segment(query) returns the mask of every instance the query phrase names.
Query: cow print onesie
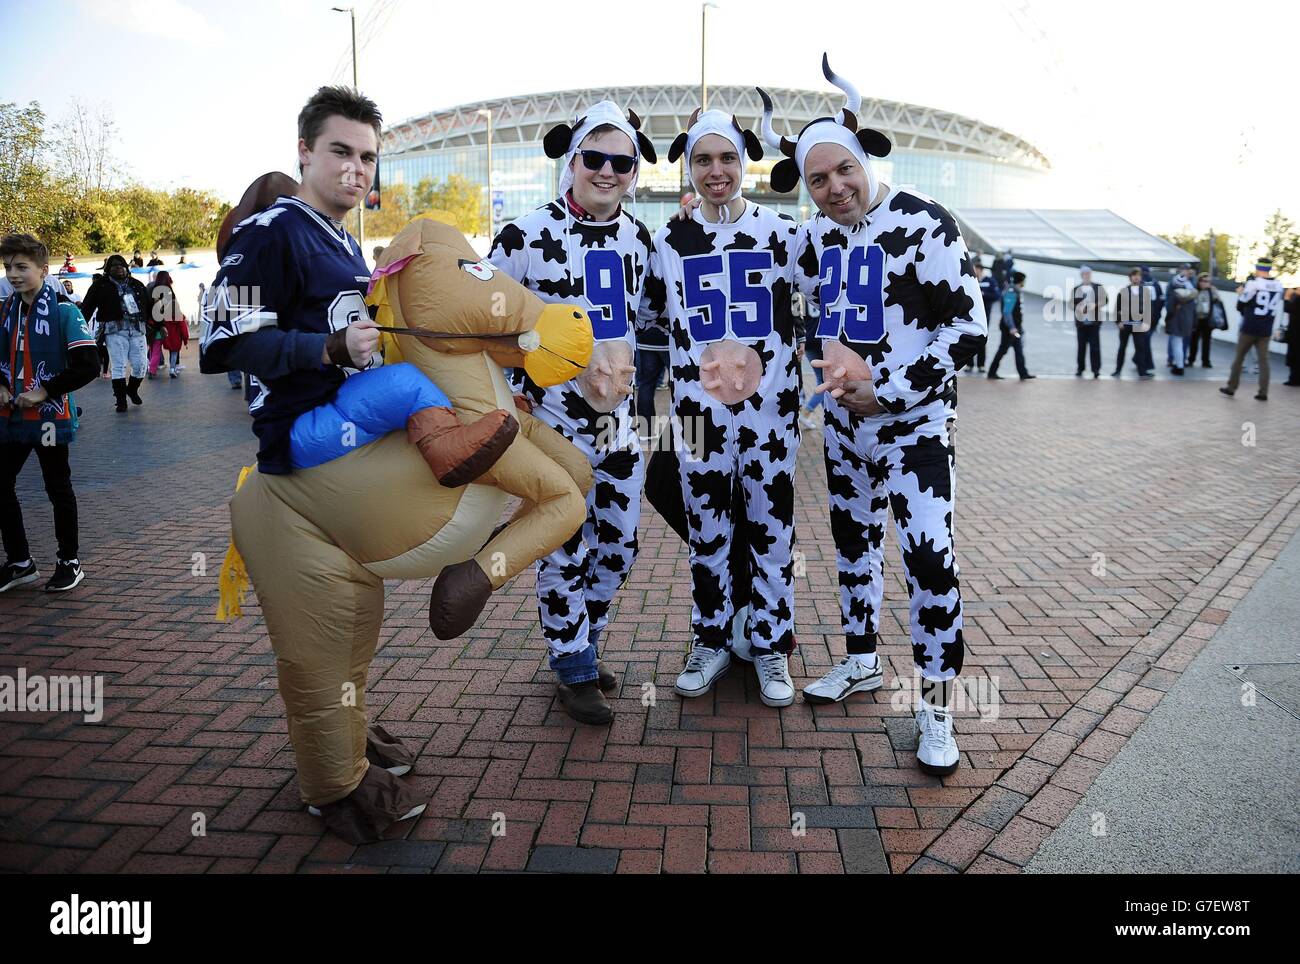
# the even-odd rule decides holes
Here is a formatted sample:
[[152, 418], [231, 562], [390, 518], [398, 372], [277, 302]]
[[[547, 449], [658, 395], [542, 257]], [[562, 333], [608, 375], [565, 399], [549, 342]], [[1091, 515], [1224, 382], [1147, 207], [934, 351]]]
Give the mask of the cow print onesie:
[[[593, 485], [587, 499], [588, 521], [561, 547], [537, 563], [537, 581], [540, 621], [553, 660], [583, 652], [589, 643], [597, 647], [613, 597], [628, 576], [638, 551], [637, 530], [644, 470], [638, 437], [630, 415], [630, 398], [611, 413], [599, 413], [584, 399], [575, 380], [547, 388], [538, 387], [520, 368], [509, 372], [513, 388], [531, 398], [536, 416], [555, 429], [587, 456], [593, 468]], [[504, 227], [495, 238], [488, 259], [547, 302], [577, 302], [587, 305], [596, 341], [623, 340], [634, 347], [634, 324], [649, 260], [650, 234], [646, 227], [621, 209], [613, 221], [579, 220], [559, 198]]]
[[848, 653], [874, 652], [883, 592], [883, 541], [887, 508], [893, 512], [910, 599], [910, 623], [914, 660], [924, 680], [952, 680], [963, 663], [962, 609], [953, 536], [955, 453], [949, 433], [956, 406], [955, 371], [968, 363], [985, 342], [987, 322], [973, 266], [954, 218], [936, 202], [916, 192], [896, 188], [859, 224], [846, 228], [820, 213], [800, 227], [797, 282], [801, 290], [817, 298], [822, 310], [817, 334], [846, 344], [869, 362], [882, 414], [864, 417], [850, 412], [827, 394], [824, 442], [832, 531], [837, 553], [842, 618]]
[[[674, 424], [688, 528], [693, 598], [692, 629], [696, 641], [716, 648], [726, 645], [733, 600], [728, 552], [733, 533], [732, 502], [733, 480], [739, 477], [750, 531], [749, 637], [753, 650], [789, 653], [793, 648], [793, 476], [799, 440], [797, 421], [799, 398], [795, 331], [791, 308], [796, 222], [770, 209], [747, 201], [743, 213], [730, 224], [706, 223], [698, 207], [689, 219], [672, 221], [656, 233], [641, 311], [641, 322], [668, 328]], [[756, 393], [730, 406], [714, 398], [702, 385], [700, 367], [705, 349], [726, 338], [752, 347], [761, 361], [762, 373]]]

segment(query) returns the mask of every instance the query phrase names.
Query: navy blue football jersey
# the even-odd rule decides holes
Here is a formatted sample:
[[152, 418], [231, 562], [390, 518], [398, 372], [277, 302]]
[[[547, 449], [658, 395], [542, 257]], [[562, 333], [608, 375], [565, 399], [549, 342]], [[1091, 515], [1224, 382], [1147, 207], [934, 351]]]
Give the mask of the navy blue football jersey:
[[357, 242], [343, 226], [295, 197], [282, 196], [270, 207], [240, 223], [236, 228], [204, 306], [205, 333], [202, 344], [206, 370], [243, 370], [255, 377], [259, 390], [249, 407], [259, 442], [259, 470], [279, 475], [291, 471], [288, 438], [293, 421], [300, 415], [332, 399], [350, 370], [320, 363], [326, 335], [369, 315], [365, 299], [370, 274]]

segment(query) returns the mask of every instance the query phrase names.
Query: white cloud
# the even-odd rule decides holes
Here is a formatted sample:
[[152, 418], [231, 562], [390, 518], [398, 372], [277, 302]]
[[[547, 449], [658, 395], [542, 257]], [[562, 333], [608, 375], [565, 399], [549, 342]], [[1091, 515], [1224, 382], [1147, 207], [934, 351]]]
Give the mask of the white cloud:
[[[103, 23], [147, 35], [165, 38], [175, 43], [211, 48], [227, 43], [225, 33], [203, 13], [180, 0], [121, 0], [108, 4], [86, 0], [80, 5], [83, 11]], [[156, 61], [161, 64], [167, 60], [165, 56]], [[177, 70], [182, 69], [183, 65], [177, 64]]]

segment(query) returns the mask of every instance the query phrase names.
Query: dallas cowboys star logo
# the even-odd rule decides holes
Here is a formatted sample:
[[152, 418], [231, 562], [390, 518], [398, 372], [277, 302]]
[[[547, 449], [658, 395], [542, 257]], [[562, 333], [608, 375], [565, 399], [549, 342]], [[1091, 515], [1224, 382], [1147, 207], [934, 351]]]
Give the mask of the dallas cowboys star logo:
[[209, 326], [205, 344], [259, 328], [263, 322], [269, 320], [274, 323], [275, 313], [265, 312], [259, 301], [259, 288], [232, 287], [224, 280], [211, 291], [202, 315]]

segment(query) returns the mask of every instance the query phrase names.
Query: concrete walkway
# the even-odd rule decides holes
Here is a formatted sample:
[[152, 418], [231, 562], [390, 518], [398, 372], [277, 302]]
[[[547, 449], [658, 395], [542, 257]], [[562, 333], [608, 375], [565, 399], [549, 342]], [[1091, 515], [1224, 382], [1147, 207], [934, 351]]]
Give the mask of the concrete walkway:
[[[1024, 871], [1045, 873], [1260, 872], [1300, 872], [1300, 588], [1300, 536], [1296, 535], [1120, 752], [1106, 768], [1063, 824], [1046, 840]], [[1254, 685], [1254, 706], [1244, 705], [1250, 695], [1247, 683]], [[1103, 817], [1105, 835], [1092, 833]]]

